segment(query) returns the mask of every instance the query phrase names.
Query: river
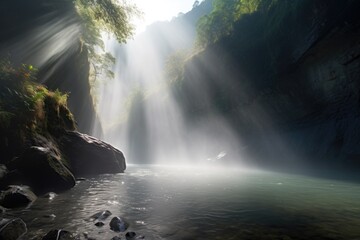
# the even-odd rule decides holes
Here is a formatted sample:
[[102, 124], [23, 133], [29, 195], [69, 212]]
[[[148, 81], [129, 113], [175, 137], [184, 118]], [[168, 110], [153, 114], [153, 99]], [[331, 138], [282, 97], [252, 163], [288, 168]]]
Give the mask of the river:
[[[113, 216], [120, 216], [126, 219], [130, 224], [128, 231], [133, 231], [147, 239], [185, 240], [189, 239], [288, 239], [360, 239], [360, 184], [304, 176], [240, 169], [171, 167], [131, 165], [123, 174], [98, 176], [81, 181], [72, 189], [53, 198], [39, 197], [28, 209], [7, 211], [6, 215], [21, 217], [28, 224], [28, 235], [23, 239], [36, 239], [52, 229], [59, 228], [78, 233], [84, 239], [83, 232], [95, 239], [111, 239], [114, 235], [125, 239], [125, 233], [115, 233], [110, 230], [109, 223]], [[100, 210], [110, 210], [113, 214], [104, 221], [104, 227], [96, 227], [89, 217]]]

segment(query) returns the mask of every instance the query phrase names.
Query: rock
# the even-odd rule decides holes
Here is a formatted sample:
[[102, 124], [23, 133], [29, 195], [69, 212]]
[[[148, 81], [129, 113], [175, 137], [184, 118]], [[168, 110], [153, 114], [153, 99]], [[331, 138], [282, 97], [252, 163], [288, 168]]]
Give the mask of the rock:
[[86, 178], [81, 177], [79, 177], [75, 179], [77, 180], [75, 181], [86, 181]]
[[111, 221], [109, 225], [110, 225], [110, 229], [116, 232], [122, 232], [126, 231], [126, 230], [129, 226], [129, 224], [121, 218], [119, 217], [113, 217]]
[[135, 239], [136, 235], [136, 233], [134, 232], [127, 232], [125, 236], [127, 240], [131, 240]]
[[7, 208], [10, 208], [25, 207], [37, 199], [36, 195], [27, 187], [25, 186], [9, 186], [8, 190], [5, 191], [1, 193], [0, 200], [0, 205]]
[[48, 200], [53, 200], [57, 195], [57, 194], [53, 192], [49, 192], [45, 194], [41, 197], [46, 198], [50, 199]]
[[105, 224], [102, 222], [97, 222], [96, 221], [95, 226], [100, 227], [104, 226]]
[[0, 189], [5, 190], [7, 189], [9, 185], [21, 185], [26, 182], [24, 181], [25, 177], [24, 176], [20, 171], [16, 170], [11, 170], [13, 171], [8, 171], [0, 180]]
[[108, 210], [104, 210], [106, 211], [101, 211], [95, 214], [90, 217], [90, 221], [94, 221], [96, 220], [101, 221], [106, 219], [113, 214]]
[[88, 239], [89, 233], [87, 232], [83, 232], [83, 235], [85, 239]]
[[25, 223], [21, 219], [17, 218], [13, 219], [4, 219], [0, 220], [0, 240], [16, 240], [18, 239], [27, 233], [27, 228]]
[[110, 240], [121, 240], [121, 238], [117, 236], [115, 236]]
[[44, 240], [77, 240], [79, 239], [77, 235], [64, 230], [59, 230], [55, 229], [57, 230], [52, 230], [46, 235], [41, 239]]
[[60, 138], [59, 142], [61, 149], [69, 163], [71, 169], [76, 176], [84, 176], [93, 174], [116, 173], [124, 172], [126, 165], [124, 156], [122, 152], [108, 144], [100, 140], [85, 134], [74, 131], [68, 131]]
[[38, 193], [54, 191], [63, 191], [72, 188], [75, 184], [75, 179], [73, 175], [64, 164], [64, 161], [61, 156], [56, 147], [50, 143], [44, 146], [33, 146], [27, 149], [21, 157], [14, 160], [8, 164], [10, 170], [16, 169], [24, 175], [25, 181], [24, 183], [30, 186]]
[[8, 172], [7, 167], [5, 165], [1, 164], [0, 165], [0, 182], [2, 178], [3, 179]]
[[1, 216], [6, 212], [6, 208], [5, 208], [1, 206], [0, 207], [0, 216]]

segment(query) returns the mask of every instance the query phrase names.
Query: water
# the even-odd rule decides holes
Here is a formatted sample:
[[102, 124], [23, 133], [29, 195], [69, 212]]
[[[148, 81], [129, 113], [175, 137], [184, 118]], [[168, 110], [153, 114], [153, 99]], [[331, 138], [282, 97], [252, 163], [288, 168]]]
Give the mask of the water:
[[[10, 211], [6, 215], [17, 215], [24, 219], [29, 228], [28, 238], [45, 234], [49, 229], [60, 228], [79, 233], [87, 232], [89, 236], [98, 239], [109, 239], [117, 235], [125, 239], [123, 234], [116, 234], [110, 230], [108, 224], [112, 216], [105, 221], [105, 226], [100, 228], [94, 226], [94, 222], [88, 220], [90, 216], [101, 210], [110, 210], [114, 216], [122, 216], [130, 222], [129, 231], [133, 231], [150, 239], [253, 239], [360, 239], [360, 185], [340, 181], [319, 179], [301, 176], [257, 171], [168, 167], [154, 166], [130, 166], [125, 174], [104, 175], [81, 181], [71, 190], [52, 198], [40, 198], [26, 210]], [[49, 217], [53, 213], [57, 217]]]

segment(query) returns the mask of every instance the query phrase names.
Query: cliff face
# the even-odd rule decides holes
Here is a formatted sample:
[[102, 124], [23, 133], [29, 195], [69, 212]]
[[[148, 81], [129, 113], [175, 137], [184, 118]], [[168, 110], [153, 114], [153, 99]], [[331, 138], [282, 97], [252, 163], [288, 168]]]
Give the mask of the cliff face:
[[232, 35], [209, 47], [189, 60], [186, 65], [181, 90], [176, 92], [184, 107], [184, 111], [190, 115], [206, 116], [206, 112], [215, 111], [223, 115], [236, 131], [243, 144], [241, 154], [249, 157], [253, 163], [275, 167], [294, 168], [316, 166], [323, 168], [337, 168], [358, 169], [360, 165], [360, 124], [359, 120], [360, 60], [360, 20], [356, 17], [360, 10], [360, 3], [355, 1], [331, 1], [317, 0], [306, 3], [296, 16], [284, 17], [284, 23], [277, 34], [264, 38], [258, 13], [243, 17], [236, 25]]
[[[46, 85], [51, 89], [59, 89], [60, 91], [69, 93], [68, 104], [76, 120], [78, 128], [81, 132], [90, 133], [98, 137], [102, 137], [101, 123], [100, 123], [94, 108], [93, 98], [91, 97], [89, 79], [90, 64], [88, 60], [88, 55], [86, 49], [81, 49], [79, 41], [76, 48], [67, 52], [66, 56], [49, 62], [41, 68], [40, 77], [46, 78], [46, 81], [42, 83]], [[97, 132], [94, 132], [96, 128]]]
[[[39, 79], [43, 80], [41, 83], [53, 90], [59, 89], [61, 91], [70, 93], [69, 102], [69, 106], [74, 115], [78, 125], [78, 129], [83, 132], [90, 133], [94, 127], [101, 130], [101, 127], [95, 112], [92, 99], [90, 94], [89, 73], [89, 64], [87, 54], [82, 48], [79, 40], [80, 34], [80, 22], [72, 2], [67, 0], [55, 0], [51, 1], [39, 0], [30, 1], [22, 0], [6, 0], [1, 4], [0, 15], [0, 26], [2, 30], [0, 34], [0, 58], [8, 57], [17, 65], [24, 63], [31, 64], [39, 68]], [[101, 135], [101, 131], [94, 135]]]

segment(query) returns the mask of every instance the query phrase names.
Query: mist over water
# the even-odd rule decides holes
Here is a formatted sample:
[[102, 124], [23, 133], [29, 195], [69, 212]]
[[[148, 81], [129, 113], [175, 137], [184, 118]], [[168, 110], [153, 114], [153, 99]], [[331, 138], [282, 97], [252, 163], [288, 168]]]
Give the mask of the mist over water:
[[[145, 239], [156, 240], [215, 239], [292, 239], [296, 240], [319, 239], [357, 239], [360, 233], [360, 222], [358, 217], [360, 212], [360, 188], [358, 184], [299, 176], [258, 171], [238, 170], [240, 169], [226, 170], [217, 168], [175, 168], [164, 166], [130, 165], [125, 174], [97, 176], [80, 182], [72, 189], [52, 199], [40, 198], [31, 206], [31, 210], [19, 210], [6, 213], [18, 215], [28, 223], [29, 237], [43, 235], [56, 226], [61, 226], [66, 229], [80, 234], [86, 232], [93, 239], [110, 239], [116, 234], [105, 227], [97, 228], [89, 218], [97, 211], [110, 210], [114, 216], [119, 215], [131, 223], [128, 231], [134, 231], [139, 235], [144, 235]], [[103, 222], [109, 224], [111, 216]], [[121, 239], [125, 239], [125, 233], [121, 233]], [[46, 217], [52, 214], [57, 217]]]
[[[183, 23], [174, 23], [175, 28], [167, 28], [165, 23], [156, 23], [156, 24], [145, 33], [137, 36], [126, 45], [120, 45], [111, 40], [107, 41], [106, 48], [116, 57], [115, 78], [100, 83], [97, 88], [98, 101], [97, 110], [104, 128], [104, 139], [122, 150], [126, 154], [128, 163], [183, 164], [212, 164], [225, 160], [235, 160], [239, 162], [238, 148], [239, 144], [227, 122], [220, 115], [215, 112], [211, 114], [204, 120], [200, 120], [190, 125], [186, 120], [183, 112], [173, 93], [170, 88], [170, 81], [166, 75], [166, 63], [170, 56], [181, 51], [188, 51], [192, 49], [195, 35], [194, 29]], [[200, 86], [194, 90], [204, 95], [204, 89]]]

